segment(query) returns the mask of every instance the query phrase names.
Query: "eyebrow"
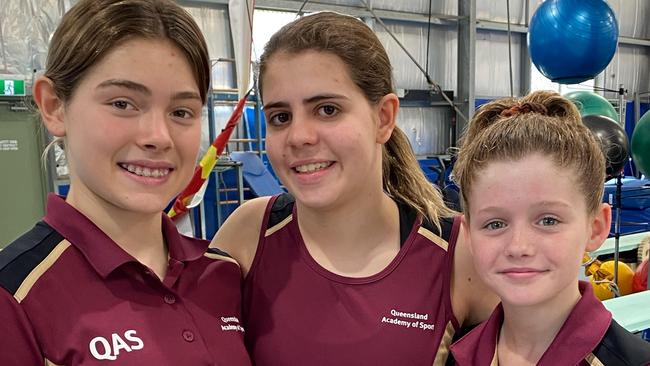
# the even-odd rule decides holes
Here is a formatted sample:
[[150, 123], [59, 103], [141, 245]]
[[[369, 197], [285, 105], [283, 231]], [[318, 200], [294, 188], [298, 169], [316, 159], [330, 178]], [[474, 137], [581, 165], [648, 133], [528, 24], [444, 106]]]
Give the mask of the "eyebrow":
[[[311, 104], [316, 103], [323, 100], [338, 99], [343, 99], [348, 100], [349, 98], [347, 96], [339, 94], [335, 94], [321, 94], [317, 95], [307, 98], [303, 99], [303, 104]], [[289, 106], [289, 103], [281, 101], [277, 102], [274, 102], [264, 105], [264, 109], [277, 108], [285, 108]]]
[[[98, 85], [98, 88], [103, 88], [116, 87], [125, 88], [148, 96], [152, 96], [152, 91], [145, 85], [128, 80], [120, 79], [110, 79], [104, 81]], [[193, 91], [184, 91], [176, 93], [172, 96], [171, 100], [196, 99], [202, 101], [202, 100], [199, 94]]]
[[[532, 205], [532, 207], [539, 208], [547, 207], [570, 208], [573, 206], [565, 202], [559, 201], [541, 201]], [[504, 209], [504, 207], [496, 206], [490, 206], [479, 209], [477, 213], [498, 213]]]
[[119, 79], [110, 79], [102, 82], [98, 85], [98, 88], [102, 88], [117, 87], [129, 89], [146, 95], [151, 97], [152, 93], [149, 88], [142, 84], [127, 80]]

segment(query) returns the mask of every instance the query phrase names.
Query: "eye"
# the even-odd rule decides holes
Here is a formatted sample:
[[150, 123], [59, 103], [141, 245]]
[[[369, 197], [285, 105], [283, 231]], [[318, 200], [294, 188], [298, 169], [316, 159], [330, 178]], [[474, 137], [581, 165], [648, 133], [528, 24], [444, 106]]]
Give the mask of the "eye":
[[483, 227], [486, 229], [491, 230], [495, 230], [502, 229], [506, 227], [506, 225], [503, 221], [495, 220], [488, 223]]
[[285, 124], [290, 121], [290, 114], [285, 112], [280, 112], [278, 113], [274, 113], [269, 115], [268, 118], [269, 123], [273, 125], [281, 125]]
[[335, 106], [331, 105], [327, 104], [329, 105], [324, 105], [319, 107], [318, 110], [318, 114], [321, 116], [326, 117], [330, 117], [334, 116], [339, 113], [339, 109]]
[[184, 109], [177, 109], [179, 110], [174, 110], [172, 113], [173, 116], [176, 117], [184, 119], [188, 119], [193, 117], [194, 115], [192, 112]]
[[559, 220], [553, 217], [548, 216], [543, 218], [539, 221], [540, 226], [541, 225], [544, 226], [553, 226], [559, 224]]
[[131, 103], [127, 101], [122, 99], [118, 99], [118, 100], [111, 101], [110, 104], [111, 105], [116, 108], [122, 110], [132, 110], [136, 109]]

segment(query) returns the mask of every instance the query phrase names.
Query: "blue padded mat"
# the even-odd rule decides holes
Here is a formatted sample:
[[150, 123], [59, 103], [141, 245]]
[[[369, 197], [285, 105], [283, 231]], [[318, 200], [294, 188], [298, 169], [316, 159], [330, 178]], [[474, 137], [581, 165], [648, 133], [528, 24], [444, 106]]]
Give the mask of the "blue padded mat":
[[253, 152], [232, 152], [230, 156], [232, 160], [243, 162], [243, 176], [245, 181], [256, 196], [272, 196], [284, 192], [279, 183], [268, 170], [257, 154]]

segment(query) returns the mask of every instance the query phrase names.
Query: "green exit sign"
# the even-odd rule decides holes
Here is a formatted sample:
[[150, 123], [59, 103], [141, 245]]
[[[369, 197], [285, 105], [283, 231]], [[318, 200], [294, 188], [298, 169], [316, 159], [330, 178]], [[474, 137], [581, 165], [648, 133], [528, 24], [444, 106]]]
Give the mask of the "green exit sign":
[[25, 95], [25, 89], [24, 80], [0, 80], [0, 95]]

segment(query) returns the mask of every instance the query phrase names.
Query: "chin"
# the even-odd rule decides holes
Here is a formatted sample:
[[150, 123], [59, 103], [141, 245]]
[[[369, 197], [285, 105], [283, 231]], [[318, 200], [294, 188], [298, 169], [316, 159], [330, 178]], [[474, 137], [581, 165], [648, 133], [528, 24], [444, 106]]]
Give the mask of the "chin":
[[120, 203], [119, 206], [123, 209], [134, 213], [149, 214], [157, 214], [164, 211], [171, 199], [164, 198], [154, 195], [139, 194], [128, 198]]
[[294, 195], [297, 201], [298, 201], [303, 205], [312, 209], [320, 209], [328, 207], [332, 205], [336, 200], [335, 198], [328, 194], [324, 194], [319, 192], [306, 192], [298, 192]]

